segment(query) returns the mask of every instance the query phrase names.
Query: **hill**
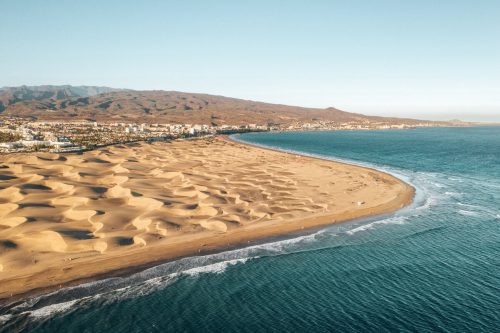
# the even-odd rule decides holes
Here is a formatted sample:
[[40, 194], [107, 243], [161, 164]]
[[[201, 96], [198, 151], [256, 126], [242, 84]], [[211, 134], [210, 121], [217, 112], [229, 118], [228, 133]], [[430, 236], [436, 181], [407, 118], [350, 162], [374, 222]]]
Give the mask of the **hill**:
[[335, 108], [319, 109], [266, 103], [212, 95], [171, 91], [144, 91], [122, 90], [100, 87], [44, 86], [34, 87], [4, 88], [0, 92], [0, 114], [5, 116], [29, 118], [39, 120], [79, 120], [152, 123], [193, 123], [222, 125], [223, 124], [247, 124], [251, 123], [262, 124], [270, 123], [281, 124], [300, 122], [333, 121], [338, 122], [381, 122], [395, 124], [404, 122], [408, 124], [421, 123], [417, 120], [368, 116], [342, 111]]
[[39, 101], [43, 104], [48, 102], [47, 106], [50, 106], [51, 101], [57, 100], [61, 100], [78, 97], [88, 97], [119, 90], [114, 88], [91, 86], [78, 86], [64, 85], [60, 86], [46, 85], [40, 86], [31, 86], [9, 87], [0, 88], [0, 112], [5, 110], [9, 106], [22, 102]]

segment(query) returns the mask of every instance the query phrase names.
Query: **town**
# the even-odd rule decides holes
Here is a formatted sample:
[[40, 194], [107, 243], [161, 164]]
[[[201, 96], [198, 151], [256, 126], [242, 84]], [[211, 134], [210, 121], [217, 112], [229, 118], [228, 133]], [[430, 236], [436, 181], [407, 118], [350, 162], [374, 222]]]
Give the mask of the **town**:
[[344, 123], [321, 121], [310, 123], [295, 123], [283, 125], [275, 124], [269, 124], [223, 125], [217, 126], [202, 124], [165, 124], [155, 123], [151, 124], [141, 123], [110, 123], [86, 121], [59, 122], [55, 121], [31, 121], [26, 119], [14, 117], [0, 119], [0, 153], [40, 151], [63, 152], [73, 152], [93, 149], [113, 144], [126, 143], [141, 141], [165, 141], [169, 140], [213, 135], [218, 134], [230, 134], [250, 132], [279, 131], [359, 130], [388, 129], [404, 129], [422, 127], [439, 126], [435, 123], [429, 122], [413, 123], [409, 124], [401, 123], [394, 124], [382, 122], [350, 122]]

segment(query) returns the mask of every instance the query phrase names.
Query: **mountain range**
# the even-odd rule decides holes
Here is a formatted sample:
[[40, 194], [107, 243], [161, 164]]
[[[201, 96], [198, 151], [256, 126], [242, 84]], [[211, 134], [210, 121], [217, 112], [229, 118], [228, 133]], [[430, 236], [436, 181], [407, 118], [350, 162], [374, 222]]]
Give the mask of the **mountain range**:
[[247, 124], [251, 123], [262, 124], [268, 123], [283, 124], [302, 122], [333, 121], [338, 122], [379, 122], [391, 124], [405, 123], [410, 124], [422, 123], [420, 120], [371, 116], [348, 112], [333, 108], [320, 109], [267, 103], [205, 94], [155, 90], [156, 91], [141, 91], [91, 86], [55, 86], [34, 86], [8, 87], [0, 89], [0, 116], [19, 117], [35, 120], [78, 120], [151, 123], [195, 123], [219, 125], [226, 124]]

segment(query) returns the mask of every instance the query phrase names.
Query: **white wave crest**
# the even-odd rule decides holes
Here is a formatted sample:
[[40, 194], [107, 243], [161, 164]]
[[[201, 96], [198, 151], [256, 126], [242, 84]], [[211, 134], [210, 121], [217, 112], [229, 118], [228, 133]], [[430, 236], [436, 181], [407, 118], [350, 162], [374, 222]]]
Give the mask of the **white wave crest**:
[[457, 212], [462, 215], [467, 216], [475, 217], [479, 216], [479, 213], [474, 211], [462, 210], [458, 210]]
[[81, 300], [78, 299], [69, 301], [66, 302], [53, 304], [31, 311], [26, 312], [29, 316], [37, 318], [47, 317], [58, 313], [65, 312], [72, 308], [72, 306]]
[[463, 207], [478, 208], [482, 208], [481, 206], [469, 204], [459, 202], [456, 204]]
[[[145, 296], [168, 287], [176, 281], [179, 275], [178, 273], [173, 273], [166, 276], [162, 276], [153, 278], [142, 282], [138, 284], [133, 284], [119, 289], [113, 290], [105, 295], [105, 299], [104, 303], [108, 304], [127, 299]], [[98, 294], [93, 297], [93, 301], [94, 300], [104, 295]]]
[[14, 316], [10, 314], [6, 314], [4, 315], [0, 315], [0, 324], [2, 324], [7, 322]]
[[464, 195], [464, 193], [460, 192], [445, 192], [444, 194], [447, 196], [456, 197], [460, 197]]
[[448, 177], [449, 180], [454, 181], [461, 183], [464, 181], [462, 178], [454, 177]]
[[180, 273], [192, 276], [196, 276], [200, 274], [209, 273], [214, 273], [219, 274], [223, 272], [230, 266], [235, 265], [239, 263], [244, 263], [251, 258], [244, 258], [242, 259], [237, 259], [224, 261], [204, 266], [197, 267], [186, 270]]
[[268, 243], [264, 243], [248, 247], [242, 250], [248, 253], [260, 253], [265, 250], [267, 254], [274, 253], [283, 253], [287, 249], [291, 247], [296, 245], [301, 244], [311, 243], [315, 241], [319, 235], [324, 234], [334, 235], [328, 229], [324, 229], [312, 234], [286, 239]]
[[346, 234], [351, 235], [353, 235], [359, 232], [368, 230], [373, 228], [378, 225], [395, 224], [404, 224], [405, 222], [409, 217], [407, 216], [395, 216], [389, 218], [377, 221], [362, 225], [353, 229], [346, 231]]
[[437, 202], [436, 198], [432, 197], [432, 196], [427, 194], [427, 195], [423, 204], [415, 208], [417, 210], [426, 210], [432, 206]]

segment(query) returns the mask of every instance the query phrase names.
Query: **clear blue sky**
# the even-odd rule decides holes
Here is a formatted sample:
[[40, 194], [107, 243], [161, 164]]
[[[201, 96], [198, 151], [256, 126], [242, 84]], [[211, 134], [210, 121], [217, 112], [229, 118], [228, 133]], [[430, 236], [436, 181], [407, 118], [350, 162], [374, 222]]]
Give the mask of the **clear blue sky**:
[[51, 84], [95, 85], [139, 89], [159, 89], [209, 93], [286, 104], [317, 107], [334, 106], [345, 110], [370, 114], [443, 118], [458, 117], [469, 119], [500, 120], [500, 0], [429, 0], [255, 1], [104, 1], [50, 1], [0, 0], [0, 86]]

